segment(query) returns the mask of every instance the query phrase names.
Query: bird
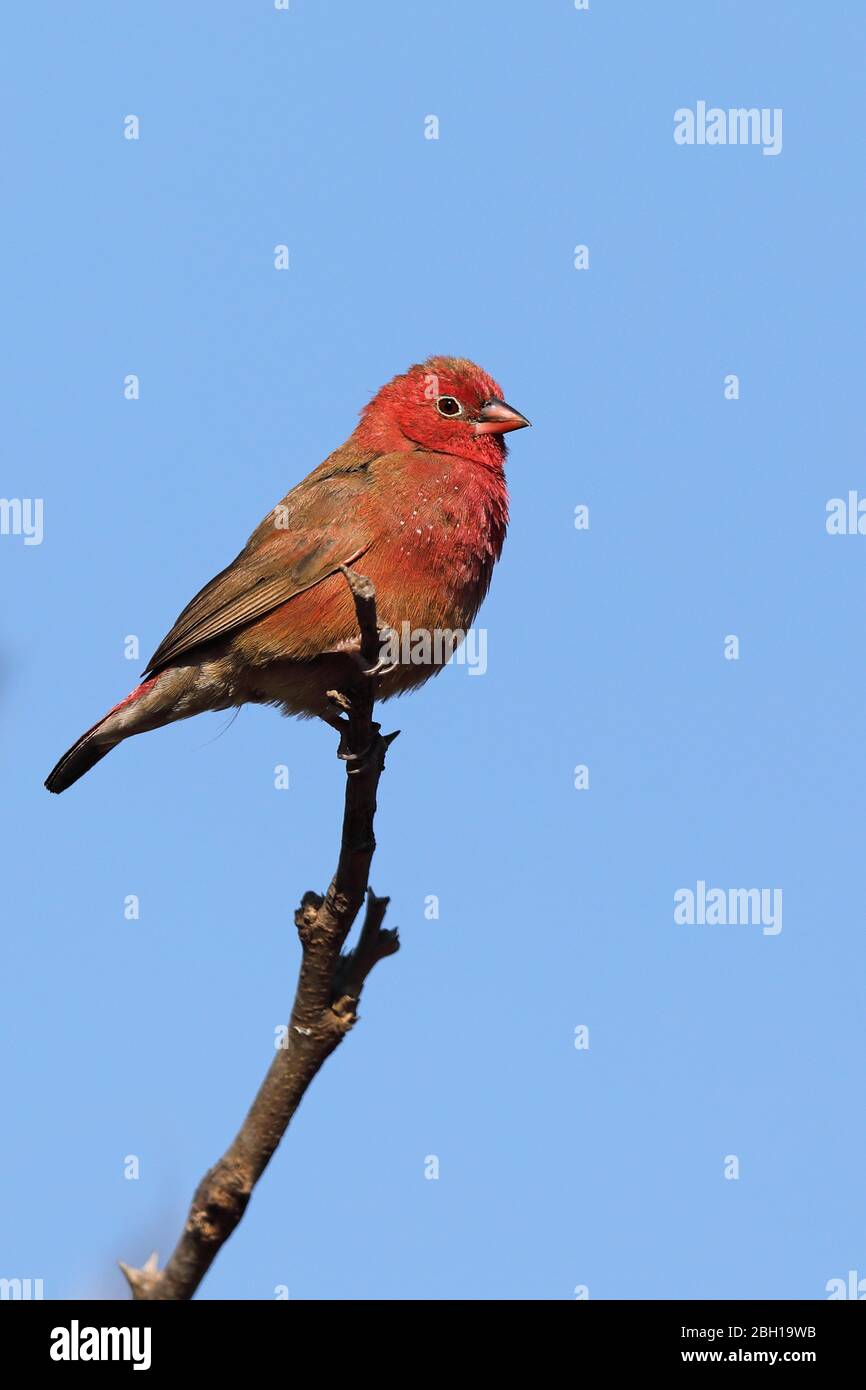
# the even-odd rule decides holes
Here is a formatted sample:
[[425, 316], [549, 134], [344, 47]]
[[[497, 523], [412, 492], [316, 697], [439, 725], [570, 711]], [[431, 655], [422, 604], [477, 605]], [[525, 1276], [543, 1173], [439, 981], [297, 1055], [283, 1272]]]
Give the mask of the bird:
[[[509, 502], [504, 470], [506, 434], [531, 423], [504, 400], [501, 388], [485, 371], [464, 357], [433, 356], [394, 377], [363, 407], [355, 431], [267, 514], [235, 559], [200, 590], [181, 613], [146, 665], [140, 684], [80, 737], [59, 760], [44, 783], [49, 792], [64, 792], [124, 739], [209, 710], [224, 710], [250, 703], [278, 706], [286, 715], [321, 718], [338, 729], [343, 722], [328, 693], [340, 688], [349, 663], [361, 661], [357, 616], [344, 570], [354, 566], [374, 584], [379, 621], [387, 632], [466, 633], [484, 599], [505, 540]], [[377, 678], [377, 699], [387, 699], [416, 687], [441, 670], [451, 653], [445, 643], [413, 644], [413, 658], [386, 662]]]

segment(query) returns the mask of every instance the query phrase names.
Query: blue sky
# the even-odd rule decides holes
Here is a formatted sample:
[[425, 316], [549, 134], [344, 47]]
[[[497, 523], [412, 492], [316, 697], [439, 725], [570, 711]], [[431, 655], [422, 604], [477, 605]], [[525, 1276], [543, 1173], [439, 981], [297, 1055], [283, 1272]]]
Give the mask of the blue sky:
[[[534, 424], [511, 445], [512, 527], [480, 622], [488, 631], [488, 673], [475, 679], [461, 666], [382, 713], [401, 732], [381, 788], [373, 887], [388, 895], [404, 949], [374, 972], [354, 1034], [326, 1066], [199, 1297], [386, 1298], [591, 1298], [824, 1297], [827, 1280], [866, 1269], [863, 834], [864, 813], [863, 536], [828, 536], [826, 502], [866, 485], [862, 459], [863, 9], [851, 3], [571, 4], [570, 0], [352, 4], [316, 0], [180, 6], [162, 3], [19, 9], [9, 20], [3, 79], [10, 323], [4, 366], [3, 497], [44, 500], [43, 543], [0, 535], [3, 868], [0, 1276], [43, 1278], [46, 1297], [123, 1295], [115, 1261], [169, 1253], [197, 1180], [230, 1140], [265, 1069], [293, 992], [299, 951], [291, 914], [305, 888], [324, 888], [334, 865], [343, 780], [330, 731], [258, 709], [205, 717], [130, 741], [59, 799], [40, 784], [62, 749], [136, 682], [123, 642], [132, 633], [147, 657], [193, 592], [232, 558], [265, 511], [352, 430], [360, 406], [393, 374], [434, 351], [476, 358]], [[783, 148], [677, 146], [673, 112], [697, 104], [783, 110]], [[698, 885], [782, 890], [783, 929], [674, 923], [674, 893]], [[272, 268], [278, 243], [290, 247], [289, 272]], [[140, 400], [123, 399], [128, 373], [140, 376]], [[123, 139], [126, 115], [140, 117], [140, 140]], [[274, 790], [276, 764], [290, 767], [289, 791]], [[589, 270], [573, 268], [575, 245], [589, 246]], [[127, 895], [139, 895], [140, 920], [124, 920]]]

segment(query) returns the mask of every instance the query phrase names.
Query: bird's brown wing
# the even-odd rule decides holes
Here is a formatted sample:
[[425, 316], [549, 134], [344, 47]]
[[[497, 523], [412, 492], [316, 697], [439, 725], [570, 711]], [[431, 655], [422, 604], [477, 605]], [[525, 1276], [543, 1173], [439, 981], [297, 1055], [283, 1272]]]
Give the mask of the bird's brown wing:
[[145, 675], [154, 674], [197, 647], [245, 626], [333, 575], [342, 564], [351, 565], [363, 556], [372, 538], [364, 538], [352, 509], [366, 481], [356, 473], [354, 477], [332, 477], [305, 481], [286, 498], [263, 522], [234, 561], [211, 581], [187, 605], [148, 663]]

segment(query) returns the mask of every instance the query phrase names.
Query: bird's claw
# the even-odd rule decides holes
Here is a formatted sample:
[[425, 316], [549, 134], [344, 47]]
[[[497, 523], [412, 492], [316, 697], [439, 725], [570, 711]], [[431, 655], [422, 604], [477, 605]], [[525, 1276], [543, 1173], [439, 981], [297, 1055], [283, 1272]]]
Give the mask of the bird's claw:
[[380, 646], [380, 656], [378, 661], [371, 667], [362, 666], [363, 674], [370, 678], [379, 677], [389, 674], [395, 669], [399, 663], [391, 660], [381, 654], [382, 648], [387, 647], [393, 650], [398, 650], [397, 644], [399, 639], [394, 629], [388, 626], [378, 629], [378, 635]]
[[341, 730], [337, 754], [338, 758], [348, 763], [347, 774], [352, 775], [365, 771], [369, 764], [370, 756], [375, 745], [381, 728], [380, 724], [375, 722], [371, 725], [372, 733], [372, 738], [367, 748], [360, 753], [352, 752], [348, 742], [348, 729]]
[[393, 662], [386, 662], [382, 658], [376, 665], [370, 668], [365, 668], [364, 674], [370, 678], [388, 675], [396, 669], [399, 663]]

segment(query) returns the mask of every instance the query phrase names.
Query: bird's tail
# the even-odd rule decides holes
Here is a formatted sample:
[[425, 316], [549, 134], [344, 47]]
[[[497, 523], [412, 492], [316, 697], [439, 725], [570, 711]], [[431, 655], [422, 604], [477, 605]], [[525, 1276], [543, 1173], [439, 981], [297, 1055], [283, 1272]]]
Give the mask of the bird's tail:
[[79, 738], [63, 755], [47, 777], [45, 785], [50, 792], [59, 794], [77, 781], [86, 773], [114, 747], [126, 737], [142, 730], [145, 725], [139, 719], [130, 719], [131, 707], [149, 693], [161, 677], [156, 676], [140, 685]]

